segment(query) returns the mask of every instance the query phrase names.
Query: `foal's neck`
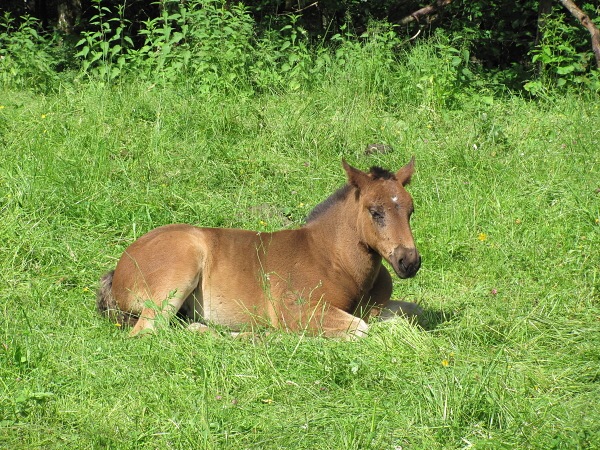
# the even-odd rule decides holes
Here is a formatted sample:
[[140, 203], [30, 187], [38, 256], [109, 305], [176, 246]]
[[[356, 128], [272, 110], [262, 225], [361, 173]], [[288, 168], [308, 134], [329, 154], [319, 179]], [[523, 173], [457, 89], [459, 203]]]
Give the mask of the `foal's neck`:
[[362, 238], [358, 226], [357, 218], [359, 214], [354, 196], [351, 192], [347, 197], [327, 206], [326, 210], [319, 213], [318, 217], [306, 224], [305, 228], [309, 230], [321, 244], [322, 248], [329, 252], [329, 257], [336, 257], [336, 263], [344, 266], [346, 271], [350, 272], [356, 278], [368, 278], [377, 273], [381, 264], [381, 256], [369, 248]]

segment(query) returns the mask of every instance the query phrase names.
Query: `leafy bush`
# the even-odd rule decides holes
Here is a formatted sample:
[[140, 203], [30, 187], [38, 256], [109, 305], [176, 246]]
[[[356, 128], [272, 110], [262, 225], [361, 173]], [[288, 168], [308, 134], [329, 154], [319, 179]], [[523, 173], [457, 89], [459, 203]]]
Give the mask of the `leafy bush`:
[[600, 90], [600, 72], [594, 68], [595, 62], [593, 53], [589, 51], [589, 37], [581, 26], [575, 24], [572, 17], [561, 14], [555, 14], [546, 16], [540, 35], [542, 36], [539, 44], [531, 51], [532, 62], [538, 64], [542, 75], [540, 79], [530, 81], [525, 85], [525, 89], [534, 94], [539, 94], [543, 91], [545, 86], [570, 87], [578, 87], [582, 86], [595, 90]]
[[401, 59], [399, 75], [404, 77], [402, 98], [432, 111], [436, 111], [443, 107], [454, 108], [460, 106], [461, 102], [465, 97], [470, 98], [479, 94], [482, 82], [478, 80], [476, 74], [472, 71], [474, 65], [471, 61], [470, 47], [471, 43], [469, 39], [459, 35], [451, 36], [441, 30], [437, 30], [427, 42], [420, 42], [406, 52]]
[[[25, 16], [18, 23], [6, 13], [0, 21], [0, 84], [48, 90], [66, 77], [59, 72], [76, 60], [79, 74], [108, 84], [134, 81], [160, 85], [189, 85], [202, 92], [227, 89], [241, 89], [249, 92], [292, 91], [326, 82], [337, 77], [336, 70], [343, 68], [345, 75], [359, 76], [370, 86], [385, 84], [389, 78], [381, 75], [399, 64], [415, 69], [406, 81], [404, 94], [420, 98], [419, 103], [431, 107], [459, 105], [461, 99], [481, 92], [483, 84], [496, 90], [521, 89], [527, 79], [531, 80], [523, 87], [536, 96], [549, 87], [583, 87], [593, 90], [600, 90], [600, 75], [592, 66], [593, 58], [585, 30], [562, 10], [556, 9], [546, 22], [539, 45], [532, 50], [532, 24], [537, 18], [533, 2], [527, 1], [524, 7], [506, 7], [496, 21], [489, 12], [499, 7], [499, 2], [491, 1], [465, 6], [453, 3], [440, 17], [439, 28], [427, 27], [417, 40], [411, 40], [404, 28], [384, 22], [369, 21], [359, 13], [361, 26], [357, 29], [352, 13], [343, 24], [339, 18], [320, 35], [307, 25], [309, 10], [296, 14], [277, 14], [268, 25], [256, 8], [221, 0], [166, 0], [153, 4], [154, 12], [145, 20], [133, 16], [125, 3], [118, 5], [110, 0], [91, 0], [93, 13], [73, 50], [66, 36], [44, 33], [37, 19]], [[360, 2], [348, 1], [341, 5], [358, 13]], [[332, 2], [322, 3], [324, 17], [332, 11]], [[585, 4], [590, 17], [598, 16], [590, 5]], [[419, 61], [418, 52], [426, 52], [425, 64]], [[449, 15], [456, 20], [450, 25], [443, 23]], [[403, 54], [401, 50], [410, 46], [411, 50]]]
[[102, 0], [94, 0], [97, 13], [90, 19], [90, 24], [94, 31], [83, 31], [83, 38], [75, 45], [82, 49], [74, 56], [82, 58], [82, 68], [84, 72], [93, 74], [106, 81], [115, 80], [124, 70], [127, 57], [127, 46], [134, 47], [131, 39], [126, 33], [127, 20], [123, 19], [123, 7], [118, 8], [118, 17], [113, 17], [110, 9], [101, 5]]
[[33, 86], [41, 90], [50, 89], [58, 78], [56, 69], [59, 61], [49, 50], [57, 46], [56, 39], [42, 32], [40, 22], [31, 16], [22, 16], [19, 24], [6, 12], [0, 19], [0, 85], [11, 85], [21, 88]]
[[193, 0], [184, 4], [174, 1], [166, 2], [161, 17], [146, 21], [140, 33], [144, 38], [144, 45], [137, 51], [131, 52], [133, 68], [144, 77], [160, 83], [171, 83], [178, 79], [184, 78], [198, 83], [201, 90], [206, 90], [211, 86], [226, 83], [231, 83], [243, 76], [251, 50], [250, 42], [253, 31], [253, 21], [246, 11], [244, 5], [228, 5], [222, 0]]
[[162, 3], [162, 12], [160, 16], [143, 22], [139, 34], [143, 39], [143, 45], [136, 49], [131, 36], [127, 35], [127, 21], [124, 17], [122, 8], [115, 17], [109, 8], [102, 5], [102, 0], [94, 0], [97, 13], [91, 20], [96, 30], [86, 32], [77, 45], [81, 49], [77, 55], [82, 59], [82, 67], [85, 72], [109, 82], [129, 73], [154, 83], [169, 84], [183, 80], [197, 82], [204, 91], [211, 86], [233, 82], [244, 74], [252, 49], [253, 21], [242, 5], [227, 5], [223, 0], [195, 0], [185, 3], [169, 0]]
[[330, 49], [319, 44], [315, 45], [311, 43], [308, 32], [300, 23], [299, 16], [289, 15], [288, 23], [280, 24], [280, 30], [269, 30], [256, 40], [254, 58], [250, 70], [250, 79], [253, 86], [259, 90], [272, 89], [289, 89], [293, 91], [297, 90], [302, 86], [308, 86], [325, 73], [325, 69], [331, 67]]

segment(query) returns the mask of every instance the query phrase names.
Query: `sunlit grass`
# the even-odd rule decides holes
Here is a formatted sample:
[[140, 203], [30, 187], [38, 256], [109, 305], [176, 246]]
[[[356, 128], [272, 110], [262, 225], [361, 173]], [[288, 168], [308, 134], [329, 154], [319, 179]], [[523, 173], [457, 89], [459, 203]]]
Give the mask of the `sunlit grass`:
[[[388, 97], [388, 92], [407, 92], [399, 83], [409, 75], [405, 72], [377, 86], [366, 81], [330, 83], [305, 91], [275, 95], [200, 95], [192, 91], [134, 86], [109, 89], [85, 85], [43, 98], [24, 92], [3, 92], [0, 111], [0, 212], [0, 446], [10, 448], [357, 448], [594, 448], [600, 445], [600, 339], [599, 170], [600, 111], [582, 97], [557, 97], [553, 103], [536, 104], [516, 97], [481, 103], [475, 98], [454, 110], [421, 97]], [[375, 164], [396, 170], [415, 154], [418, 168], [410, 188], [417, 206], [412, 226], [424, 263], [416, 279], [395, 282], [395, 297], [420, 303], [430, 324], [426, 331], [402, 321], [375, 324], [364, 341], [344, 342], [275, 333], [255, 341], [189, 333], [177, 324], [148, 339], [128, 339], [123, 331], [94, 312], [94, 294], [100, 275], [111, 268], [129, 242], [155, 226], [174, 222], [268, 230], [300, 225], [310, 209], [343, 183], [342, 157], [362, 169]], [[366, 156], [365, 147], [383, 142], [394, 150]]]

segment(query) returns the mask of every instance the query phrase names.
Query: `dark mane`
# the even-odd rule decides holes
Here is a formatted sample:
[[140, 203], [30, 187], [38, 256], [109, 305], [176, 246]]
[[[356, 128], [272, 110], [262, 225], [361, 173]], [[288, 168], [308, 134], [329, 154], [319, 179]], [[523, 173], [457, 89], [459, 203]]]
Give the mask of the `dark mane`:
[[347, 184], [346, 185], [338, 189], [325, 200], [317, 205], [309, 214], [306, 219], [306, 223], [312, 222], [320, 216], [334, 204], [345, 199], [349, 193], [351, 189], [351, 185]]
[[386, 169], [384, 169], [378, 166], [372, 166], [370, 169], [369, 174], [374, 180], [381, 179], [387, 180], [391, 179], [395, 179], [395, 174]]
[[[317, 205], [308, 215], [305, 222], [308, 223], [312, 222], [320, 216], [334, 204], [345, 199], [353, 186], [347, 184], [337, 190], [325, 200]], [[395, 174], [386, 169], [376, 166], [372, 166], [369, 171], [369, 176], [374, 180], [379, 180], [377, 179], [386, 180], [395, 179]]]

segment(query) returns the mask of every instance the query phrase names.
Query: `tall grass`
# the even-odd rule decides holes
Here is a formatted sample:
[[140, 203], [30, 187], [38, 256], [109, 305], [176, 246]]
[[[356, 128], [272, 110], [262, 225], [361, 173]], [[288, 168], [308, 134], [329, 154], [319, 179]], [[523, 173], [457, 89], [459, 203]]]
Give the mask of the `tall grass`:
[[[408, 50], [396, 60], [376, 45], [345, 43], [312, 82], [257, 91], [244, 88], [202, 90], [185, 83], [162, 87], [147, 83], [66, 83], [43, 95], [11, 86], [0, 93], [0, 269], [0, 446], [8, 448], [376, 448], [597, 448], [600, 444], [600, 346], [598, 149], [600, 114], [597, 99], [569, 95], [533, 102], [514, 96], [494, 96], [485, 87], [465, 88], [460, 67], [439, 50], [456, 46], [444, 40]], [[373, 325], [369, 337], [354, 343], [275, 333], [254, 341], [191, 333], [176, 324], [151, 338], [129, 339], [121, 329], [99, 317], [94, 310], [94, 294], [100, 274], [112, 268], [125, 247], [139, 235], [159, 225], [175, 222], [266, 230], [300, 225], [311, 208], [344, 182], [341, 157], [364, 169], [374, 164], [396, 169], [415, 154], [418, 168], [410, 189], [417, 207], [413, 229], [424, 264], [416, 279], [395, 282], [394, 297], [417, 302], [424, 308], [429, 325], [423, 330], [400, 320]], [[394, 150], [383, 154], [365, 155], [366, 144], [384, 143]]]

